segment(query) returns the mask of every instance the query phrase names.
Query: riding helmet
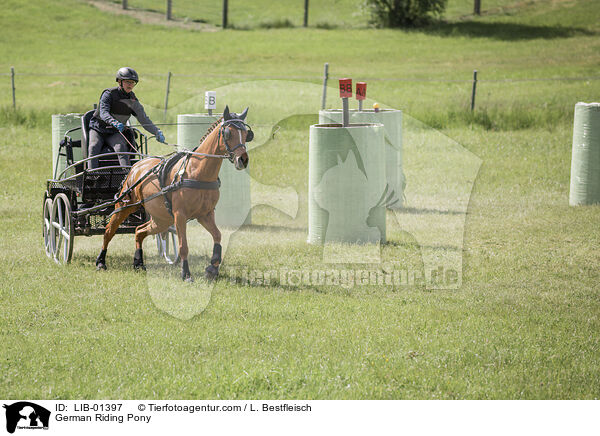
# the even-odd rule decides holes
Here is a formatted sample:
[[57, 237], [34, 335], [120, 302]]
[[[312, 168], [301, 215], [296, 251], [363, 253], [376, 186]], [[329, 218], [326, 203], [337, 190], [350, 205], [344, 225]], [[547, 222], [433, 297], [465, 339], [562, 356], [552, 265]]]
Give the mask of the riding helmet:
[[137, 72], [133, 69], [129, 67], [122, 67], [117, 71], [116, 76], [116, 81], [123, 80], [132, 80], [136, 82], [136, 84], [139, 80]]

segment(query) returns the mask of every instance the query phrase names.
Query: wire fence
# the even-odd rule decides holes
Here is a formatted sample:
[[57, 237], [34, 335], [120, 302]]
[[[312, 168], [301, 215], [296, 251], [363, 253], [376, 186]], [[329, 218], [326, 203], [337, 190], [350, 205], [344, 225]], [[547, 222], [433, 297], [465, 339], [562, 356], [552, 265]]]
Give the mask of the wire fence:
[[[323, 76], [267, 76], [263, 75], [231, 74], [226, 75], [205, 73], [199, 74], [186, 74], [170, 73], [172, 77], [182, 77], [191, 78], [195, 77], [204, 78], [208, 77], [213, 78], [253, 80], [305, 80], [320, 81]], [[509, 82], [560, 81], [577, 81], [600, 80], [600, 76], [572, 76], [570, 77], [508, 78], [494, 79], [478, 79], [478, 82], [496, 83]], [[361, 80], [366, 81], [379, 81], [416, 82], [459, 83], [467, 83], [472, 82], [472, 79], [447, 79], [408, 77], [375, 77], [361, 76]], [[15, 72], [15, 76], [34, 77], [103, 77], [114, 79], [113, 75], [101, 73], [47, 73]], [[169, 73], [145, 73], [144, 76], [162, 78], [166, 79]], [[329, 76], [330, 80], [337, 80], [343, 77]], [[11, 72], [7, 73], [0, 73], [0, 76], [11, 76]]]
[[121, 13], [131, 13], [140, 12], [153, 15], [158, 19], [161, 15], [164, 21], [180, 21], [207, 26], [226, 28], [285, 27], [331, 26], [338, 27], [344, 27], [348, 25], [366, 25], [368, 21], [368, 15], [362, 6], [362, 0], [321, 0], [317, 1], [301, 0], [290, 0], [277, 2], [261, 0], [128, 0], [119, 2], [100, 0], [94, 1], [114, 10], [119, 8]]
[[[517, 78], [502, 78], [482, 79], [478, 77], [478, 71], [474, 70], [472, 79], [448, 79], [416, 77], [360, 77], [361, 81], [370, 82], [428, 83], [472, 83], [471, 104], [471, 111], [475, 106], [477, 83], [512, 83], [535, 82], [563, 82], [592, 81], [600, 80], [600, 76], [523, 77]], [[342, 77], [330, 76], [328, 72], [328, 64], [326, 64], [323, 76], [312, 75], [300, 76], [276, 76], [241, 74], [181, 74], [169, 72], [163, 74], [159, 73], [146, 73], [145, 76], [155, 78], [166, 78], [165, 103], [164, 110], [166, 114], [168, 106], [168, 97], [171, 90], [171, 78], [203, 78], [233, 80], [293, 80], [317, 82], [323, 82], [323, 109], [325, 104], [325, 97], [329, 79], [335, 81]], [[50, 73], [28, 72], [17, 72], [13, 66], [10, 72], [0, 74], [0, 76], [9, 76], [12, 95], [12, 105], [15, 110], [17, 104], [16, 95], [16, 81], [18, 77], [94, 77], [115, 79], [112, 75], [100, 73], [66, 73], [62, 72]]]

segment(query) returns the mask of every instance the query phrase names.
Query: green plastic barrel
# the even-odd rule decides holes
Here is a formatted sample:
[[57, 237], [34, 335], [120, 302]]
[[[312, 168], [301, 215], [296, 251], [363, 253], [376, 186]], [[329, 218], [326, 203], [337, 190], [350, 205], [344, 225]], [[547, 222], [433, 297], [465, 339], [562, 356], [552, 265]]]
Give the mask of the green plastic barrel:
[[[236, 170], [229, 160], [224, 159], [219, 173], [219, 177], [221, 181], [220, 198], [215, 210], [216, 221], [217, 225], [233, 227], [238, 227], [244, 224], [250, 224], [251, 220], [250, 210], [251, 206], [250, 183], [250, 177], [248, 169], [242, 171]], [[220, 118], [221, 114], [212, 115], [204, 114], [181, 114], [177, 116], [178, 129], [177, 143], [181, 149], [191, 149], [195, 148], [210, 126]]]
[[600, 103], [584, 103], [580, 102], [575, 105], [571, 171], [569, 204], [573, 206], [578, 205], [586, 205], [600, 203]]
[[[386, 205], [388, 209], [400, 209], [403, 207], [404, 193], [406, 182], [403, 170], [402, 153], [402, 110], [382, 109], [377, 112], [371, 109], [362, 111], [350, 110], [350, 123], [380, 123], [384, 125], [385, 152], [385, 167], [386, 181], [391, 195], [390, 199]], [[342, 123], [342, 110], [321, 110], [319, 113], [319, 123]]]
[[[62, 171], [66, 168], [66, 156], [59, 156], [59, 147], [60, 143], [64, 138], [65, 133], [71, 129], [81, 127], [81, 114], [70, 113], [72, 114], [52, 114], [52, 177], [55, 178], [59, 176]], [[73, 149], [73, 156], [75, 161], [82, 160], [82, 151], [80, 147]], [[75, 131], [68, 134], [75, 141], [82, 139], [81, 129]], [[62, 152], [64, 155], [65, 151], [63, 148]]]
[[199, 145], [199, 141], [206, 132], [210, 126], [220, 118], [220, 114], [215, 115], [201, 114], [180, 114], [177, 118], [177, 142], [180, 149], [191, 150]]
[[312, 244], [322, 244], [328, 242], [361, 243], [371, 243], [386, 242], [386, 216], [385, 205], [386, 191], [384, 141], [384, 128], [382, 124], [350, 124], [347, 128], [334, 123], [313, 125], [310, 128], [309, 159], [309, 196], [308, 213], [309, 217], [308, 242]]

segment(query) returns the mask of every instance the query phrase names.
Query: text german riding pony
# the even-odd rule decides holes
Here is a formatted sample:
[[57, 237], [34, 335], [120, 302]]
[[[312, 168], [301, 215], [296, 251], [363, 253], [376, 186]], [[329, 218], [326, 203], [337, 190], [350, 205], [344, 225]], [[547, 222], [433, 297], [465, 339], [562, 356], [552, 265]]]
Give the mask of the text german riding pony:
[[136, 229], [135, 236], [136, 249], [133, 264], [135, 269], [144, 269], [142, 244], [146, 236], [164, 232], [175, 222], [179, 245], [179, 254], [182, 261], [182, 279], [188, 281], [192, 281], [188, 260], [188, 248], [186, 234], [187, 220], [195, 219], [211, 234], [214, 242], [213, 253], [210, 264], [205, 270], [207, 278], [211, 279], [217, 277], [221, 260], [221, 234], [215, 223], [215, 207], [219, 199], [219, 183], [218, 176], [223, 158], [228, 158], [239, 171], [247, 167], [249, 160], [245, 144], [253, 139], [253, 132], [245, 122], [248, 108], [240, 115], [233, 113], [226, 107], [223, 114], [223, 118], [211, 127], [201, 143], [193, 152], [185, 151], [176, 154], [168, 160], [157, 158], [146, 158], [133, 165], [124, 183], [117, 198], [116, 208], [105, 231], [102, 250], [96, 261], [97, 269], [106, 269], [106, 254], [107, 248], [118, 227], [126, 218], [143, 204], [146, 211], [151, 217], [149, 221]]

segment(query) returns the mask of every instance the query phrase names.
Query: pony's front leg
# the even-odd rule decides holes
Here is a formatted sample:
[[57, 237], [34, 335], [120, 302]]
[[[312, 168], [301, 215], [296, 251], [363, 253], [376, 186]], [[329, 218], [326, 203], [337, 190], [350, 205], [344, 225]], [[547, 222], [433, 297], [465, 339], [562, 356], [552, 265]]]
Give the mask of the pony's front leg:
[[221, 237], [221, 233], [216, 225], [214, 211], [211, 211], [209, 214], [203, 217], [197, 218], [198, 222], [210, 233], [214, 240], [213, 253], [210, 265], [205, 270], [205, 274], [207, 279], [211, 280], [217, 277], [219, 273], [219, 267], [222, 260], [221, 255], [222, 257]]
[[186, 232], [187, 223], [187, 219], [185, 215], [181, 213], [176, 212], [174, 213], [175, 223], [179, 245], [179, 254], [182, 261], [182, 280], [189, 282], [193, 282], [188, 262], [188, 248]]

